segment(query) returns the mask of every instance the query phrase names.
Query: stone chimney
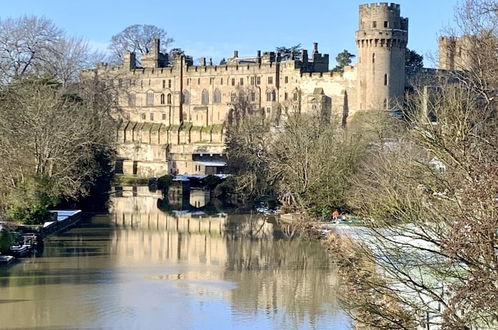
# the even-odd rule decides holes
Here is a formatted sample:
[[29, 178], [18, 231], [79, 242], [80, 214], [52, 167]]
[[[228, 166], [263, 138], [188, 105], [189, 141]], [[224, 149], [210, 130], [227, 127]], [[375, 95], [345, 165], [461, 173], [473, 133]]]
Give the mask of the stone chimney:
[[318, 44], [319, 43], [315, 42], [313, 44], [313, 54], [317, 54], [318, 52]]
[[308, 61], [308, 55], [307, 50], [303, 49], [301, 52], [301, 61], [305, 63], [309, 62]]
[[133, 52], [126, 52], [124, 53], [123, 64], [124, 68], [127, 69], [131, 70], [136, 68], [136, 54]]

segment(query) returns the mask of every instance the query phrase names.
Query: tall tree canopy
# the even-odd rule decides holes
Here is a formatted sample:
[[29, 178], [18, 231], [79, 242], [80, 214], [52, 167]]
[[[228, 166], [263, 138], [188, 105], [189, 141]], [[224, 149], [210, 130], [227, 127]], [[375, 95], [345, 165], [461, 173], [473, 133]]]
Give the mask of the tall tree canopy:
[[302, 50], [301, 44], [299, 42], [299, 44], [292, 46], [288, 47], [284, 46], [276, 47], [276, 52], [282, 54], [280, 55], [284, 58], [290, 58], [290, 57], [292, 53], [297, 54]]
[[139, 59], [141, 55], [148, 53], [151, 49], [153, 39], [161, 39], [161, 52], [167, 53], [167, 48], [174, 40], [171, 38], [167, 38], [167, 32], [162, 28], [152, 25], [140, 24], [136, 24], [127, 27], [122, 31], [112, 36], [109, 48], [111, 51], [111, 62], [119, 63], [122, 61], [124, 52], [128, 51], [137, 53]]
[[338, 72], [343, 72], [345, 66], [351, 65], [352, 61], [352, 59], [356, 56], [345, 49], [336, 56], [336, 60], [337, 64], [333, 71]]
[[423, 56], [419, 54], [415, 51], [408, 48], [406, 48], [405, 57], [405, 69], [406, 73], [408, 76], [412, 76], [419, 72], [423, 67]]

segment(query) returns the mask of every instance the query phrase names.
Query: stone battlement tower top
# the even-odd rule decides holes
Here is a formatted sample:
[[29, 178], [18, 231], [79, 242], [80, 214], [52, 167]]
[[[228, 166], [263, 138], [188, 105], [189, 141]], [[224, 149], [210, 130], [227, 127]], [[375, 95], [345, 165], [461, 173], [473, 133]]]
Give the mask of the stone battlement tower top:
[[400, 16], [400, 5], [392, 3], [375, 3], [369, 4], [360, 5], [359, 10], [359, 30], [365, 30], [373, 28], [381, 29], [386, 28], [408, 31], [408, 19]]
[[395, 100], [403, 97], [405, 84], [405, 53], [408, 40], [408, 19], [400, 16], [400, 5], [392, 3], [374, 3], [359, 6], [359, 27], [356, 33], [356, 41], [358, 49], [358, 91], [359, 98], [358, 103], [360, 110], [381, 109], [392, 109], [395, 105]]

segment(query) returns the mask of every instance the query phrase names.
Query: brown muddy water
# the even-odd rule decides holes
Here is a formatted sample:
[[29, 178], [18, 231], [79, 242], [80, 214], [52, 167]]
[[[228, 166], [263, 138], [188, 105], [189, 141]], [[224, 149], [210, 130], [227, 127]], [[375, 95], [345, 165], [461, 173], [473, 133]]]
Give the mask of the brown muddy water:
[[[272, 218], [254, 214], [220, 214], [208, 215], [202, 212], [162, 211], [157, 207], [161, 194], [148, 191], [147, 187], [139, 187], [132, 190], [125, 188], [123, 192], [112, 198], [112, 206], [109, 214], [98, 215], [83, 221], [79, 226], [61, 235], [52, 237], [47, 241], [41, 257], [27, 258], [9, 267], [0, 267], [0, 328], [75, 329], [87, 328], [124, 329], [351, 329], [350, 322], [337, 305], [337, 282], [332, 262], [317, 242], [285, 239]], [[192, 194], [190, 204], [200, 206], [206, 203], [202, 194]]]

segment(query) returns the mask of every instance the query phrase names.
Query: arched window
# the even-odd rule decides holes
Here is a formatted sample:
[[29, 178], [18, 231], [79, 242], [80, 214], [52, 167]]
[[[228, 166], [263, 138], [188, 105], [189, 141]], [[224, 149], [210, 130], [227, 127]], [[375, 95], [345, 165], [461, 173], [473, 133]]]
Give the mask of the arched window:
[[213, 103], [217, 103], [215, 104], [221, 103], [221, 93], [219, 89], [215, 89], [213, 96]]
[[232, 92], [231, 95], [231, 103], [233, 103], [237, 102], [237, 94], [234, 92]]
[[166, 95], [162, 94], [160, 96], [160, 104], [165, 104], [165, 96]]
[[209, 104], [209, 95], [208, 91], [204, 89], [202, 92], [201, 103], [201, 104], [205, 105]]
[[190, 102], [190, 96], [189, 92], [185, 90], [184, 92], [183, 90], [182, 96], [182, 100], [183, 104], [189, 104]]
[[151, 106], [154, 105], [154, 93], [152, 92], [147, 92], [146, 103], [147, 106]]
[[274, 90], [270, 91], [268, 91], [267, 94], [267, 101], [273, 102], [276, 101], [276, 91]]
[[170, 93], [168, 93], [167, 96], [167, 104], [172, 104], [172, 97]]

